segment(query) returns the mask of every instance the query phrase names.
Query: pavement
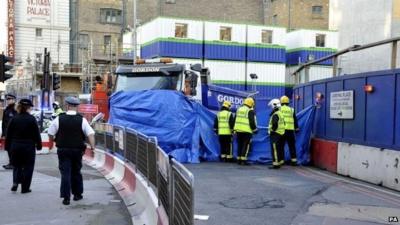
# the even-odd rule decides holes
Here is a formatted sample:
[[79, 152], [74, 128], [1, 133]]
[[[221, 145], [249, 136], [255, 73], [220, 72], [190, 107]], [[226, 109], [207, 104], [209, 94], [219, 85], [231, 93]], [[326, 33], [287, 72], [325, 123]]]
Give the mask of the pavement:
[[231, 163], [227, 164], [221, 163], [202, 163], [194, 165], [186, 165], [194, 175], [195, 181], [195, 214], [209, 216], [209, 220], [196, 220], [195, 225], [362, 225], [397, 224], [389, 222], [389, 217], [395, 216], [400, 220], [400, 193], [395, 191], [340, 176], [324, 171], [307, 167], [291, 167], [287, 166], [279, 170], [270, 170], [264, 165], [241, 166]]
[[[36, 159], [35, 170], [31, 188], [33, 193], [23, 194], [19, 193], [20, 189], [15, 193], [10, 191], [12, 183], [12, 172], [1, 167], [0, 170], [0, 225], [107, 225], [111, 224], [128, 225], [132, 224], [129, 214], [126, 208], [118, 194], [107, 180], [99, 173], [93, 169], [87, 166], [83, 167], [82, 172], [84, 180], [84, 199], [77, 202], [71, 201], [71, 205], [67, 206], [62, 205], [62, 200], [59, 196], [60, 180], [60, 174], [58, 170], [58, 161], [56, 153], [48, 155], [37, 155]], [[7, 161], [6, 154], [4, 151], [0, 151], [0, 165], [4, 165]]]

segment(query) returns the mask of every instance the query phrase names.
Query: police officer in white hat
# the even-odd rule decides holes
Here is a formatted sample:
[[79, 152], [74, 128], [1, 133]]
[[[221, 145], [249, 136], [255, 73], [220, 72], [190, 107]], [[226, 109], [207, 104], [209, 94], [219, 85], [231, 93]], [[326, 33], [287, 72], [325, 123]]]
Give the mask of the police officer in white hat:
[[93, 150], [95, 145], [94, 140], [94, 131], [90, 126], [87, 120], [77, 113], [77, 108], [80, 103], [79, 99], [72, 97], [66, 97], [67, 109], [66, 113], [62, 113], [53, 121], [48, 130], [48, 133], [51, 141], [55, 140], [58, 150], [57, 150], [59, 161], [59, 167], [61, 174], [61, 181], [60, 196], [63, 200], [63, 205], [69, 205], [70, 203], [71, 191], [74, 196], [72, 200], [77, 201], [82, 200], [83, 186], [83, 179], [81, 174], [82, 162], [82, 157], [85, 150], [86, 149], [85, 138], [88, 137], [89, 143]]

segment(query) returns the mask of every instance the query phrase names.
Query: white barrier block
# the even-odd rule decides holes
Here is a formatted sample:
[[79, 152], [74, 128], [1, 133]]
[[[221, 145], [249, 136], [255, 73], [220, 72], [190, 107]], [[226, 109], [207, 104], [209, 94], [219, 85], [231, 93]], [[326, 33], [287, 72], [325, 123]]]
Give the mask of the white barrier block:
[[339, 143], [338, 148], [338, 174], [348, 176], [375, 184], [380, 185], [398, 190], [400, 190], [399, 181], [400, 183], [400, 152], [386, 149], [382, 150], [381, 149], [367, 146], [355, 145], [344, 143]]
[[400, 191], [400, 151], [386, 150], [384, 150], [385, 155], [384, 157], [383, 166], [385, 166], [385, 174], [383, 182], [383, 186], [385, 186]]

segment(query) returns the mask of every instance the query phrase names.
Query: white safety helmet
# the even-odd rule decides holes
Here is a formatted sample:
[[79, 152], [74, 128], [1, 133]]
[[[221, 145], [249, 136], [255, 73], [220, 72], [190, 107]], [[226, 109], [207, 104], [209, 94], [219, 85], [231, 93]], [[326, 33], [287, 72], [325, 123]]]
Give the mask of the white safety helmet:
[[272, 99], [268, 104], [269, 108], [270, 106], [272, 110], [273, 109], [280, 108], [281, 106], [280, 100], [278, 99]]
[[60, 105], [58, 101], [54, 101], [53, 104], [55, 105], [60, 106]]

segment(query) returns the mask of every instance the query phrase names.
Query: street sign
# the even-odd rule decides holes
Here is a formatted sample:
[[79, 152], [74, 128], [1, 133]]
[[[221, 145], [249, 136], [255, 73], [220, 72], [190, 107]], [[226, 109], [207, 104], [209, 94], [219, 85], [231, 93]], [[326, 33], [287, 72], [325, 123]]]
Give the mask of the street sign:
[[80, 104], [78, 108], [78, 112], [80, 113], [89, 114], [97, 114], [98, 112], [98, 105], [90, 104]]
[[330, 92], [330, 118], [333, 119], [354, 119], [354, 92], [355, 91], [351, 90], [349, 91]]

